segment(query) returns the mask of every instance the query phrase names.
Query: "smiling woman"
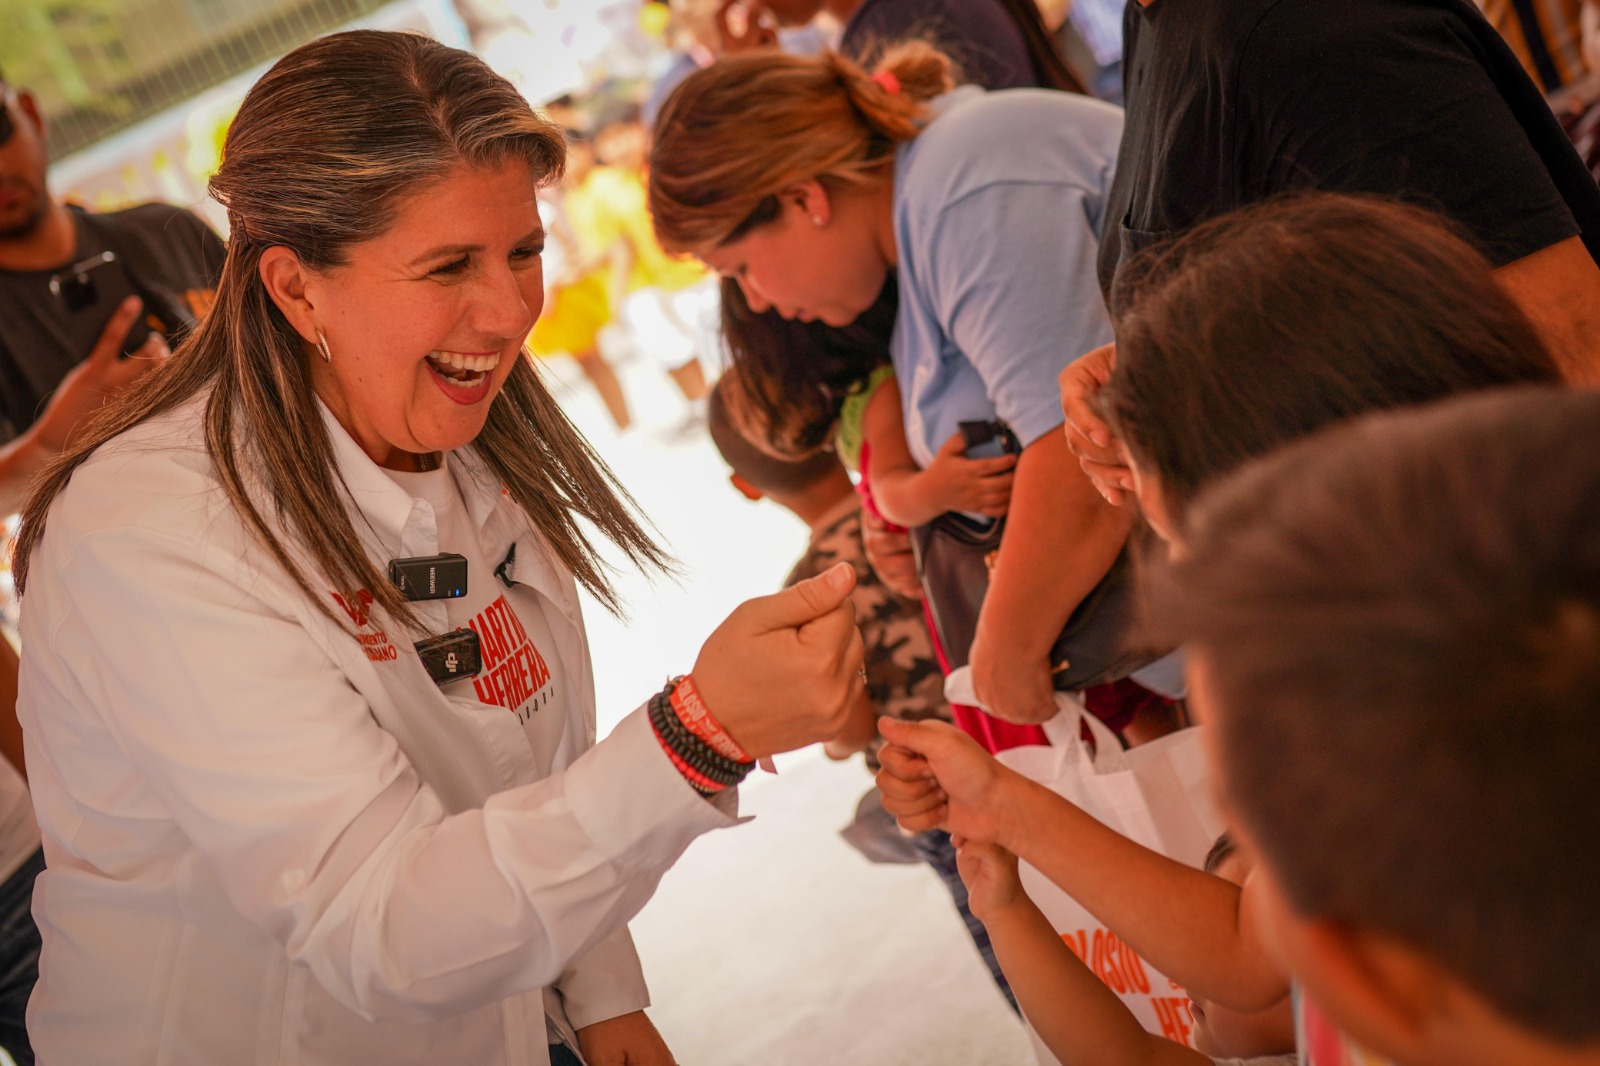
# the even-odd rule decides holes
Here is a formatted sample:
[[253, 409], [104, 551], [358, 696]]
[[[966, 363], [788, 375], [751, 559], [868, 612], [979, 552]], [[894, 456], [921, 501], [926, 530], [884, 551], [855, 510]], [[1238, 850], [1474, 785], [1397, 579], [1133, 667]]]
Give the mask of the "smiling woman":
[[377, 465], [397, 470], [417, 469], [419, 457], [474, 441], [487, 419], [491, 400], [515, 368], [520, 349], [542, 305], [543, 287], [539, 256], [544, 241], [535, 199], [539, 181], [527, 162], [512, 160], [490, 167], [463, 166], [402, 200], [390, 229], [360, 246], [347, 263], [324, 273], [307, 270], [292, 250], [280, 245], [263, 252], [260, 273], [275, 304], [303, 337], [308, 333], [327, 346], [329, 358], [309, 362], [313, 388], [339, 422]]
[[642, 1011], [649, 1001], [626, 925], [694, 836], [734, 822], [738, 785], [757, 758], [833, 737], [861, 695], [861, 650], [847, 598], [854, 577], [838, 571], [740, 608], [709, 638], [693, 669], [595, 743], [594, 686], [577, 585], [618, 606], [586, 527], [597, 530], [643, 568], [667, 566], [625, 493], [564, 417], [521, 350], [542, 302], [538, 187], [560, 175], [561, 135], [477, 58], [414, 35], [359, 30], [315, 41], [282, 58], [249, 93], [231, 128], [212, 191], [229, 212], [231, 235], [215, 308], [168, 362], [127, 393], [47, 474], [25, 509], [15, 573], [26, 602], [20, 706], [47, 864], [33, 901], [45, 944], [28, 1027], [40, 1059], [78, 1064], [212, 1062], [531, 1064], [669, 1066], [673, 1058]]

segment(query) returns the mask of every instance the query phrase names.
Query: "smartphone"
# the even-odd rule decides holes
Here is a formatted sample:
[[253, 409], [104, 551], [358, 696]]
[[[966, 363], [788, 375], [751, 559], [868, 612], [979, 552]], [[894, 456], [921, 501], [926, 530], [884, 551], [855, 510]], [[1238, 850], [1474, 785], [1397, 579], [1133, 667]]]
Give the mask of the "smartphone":
[[[71, 266], [53, 275], [49, 283], [49, 291], [65, 311], [73, 348], [81, 358], [87, 358], [115, 311], [127, 297], [136, 295], [135, 288], [121, 262], [113, 252], [106, 251]], [[123, 345], [122, 356], [126, 357], [143, 346], [152, 331], [144, 313], [133, 324]]]
[[997, 420], [963, 421], [959, 423], [959, 430], [962, 434], [965, 447], [964, 453], [967, 458], [993, 458], [1019, 451], [1015, 444], [1014, 437], [1006, 424]]

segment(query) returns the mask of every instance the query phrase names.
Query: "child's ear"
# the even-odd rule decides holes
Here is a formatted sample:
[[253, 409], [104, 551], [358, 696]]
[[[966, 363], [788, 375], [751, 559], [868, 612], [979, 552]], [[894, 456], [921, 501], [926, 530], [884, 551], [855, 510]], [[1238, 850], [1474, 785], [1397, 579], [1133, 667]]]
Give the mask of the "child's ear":
[[751, 484], [741, 476], [735, 473], [729, 475], [729, 480], [733, 487], [748, 499], [752, 501], [758, 501], [764, 498], [765, 494]]
[[1452, 1013], [1451, 1004], [1454, 981], [1431, 960], [1413, 948], [1381, 933], [1330, 920], [1299, 921], [1299, 928], [1288, 935], [1299, 942], [1288, 949], [1295, 960], [1295, 975], [1323, 1012], [1370, 1050], [1403, 1062], [1420, 1063], [1440, 1061], [1436, 1035]]

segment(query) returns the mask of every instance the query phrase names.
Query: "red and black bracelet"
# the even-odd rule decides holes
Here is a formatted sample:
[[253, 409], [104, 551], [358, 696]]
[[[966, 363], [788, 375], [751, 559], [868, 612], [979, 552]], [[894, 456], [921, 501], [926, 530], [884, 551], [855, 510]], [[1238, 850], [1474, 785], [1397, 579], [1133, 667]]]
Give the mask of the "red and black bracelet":
[[648, 705], [649, 719], [658, 740], [675, 766], [691, 785], [704, 794], [710, 795], [741, 783], [754, 766], [754, 761], [737, 761], [718, 750], [686, 725], [679, 716], [672, 696], [680, 681], [675, 679], [661, 692], [652, 697]]

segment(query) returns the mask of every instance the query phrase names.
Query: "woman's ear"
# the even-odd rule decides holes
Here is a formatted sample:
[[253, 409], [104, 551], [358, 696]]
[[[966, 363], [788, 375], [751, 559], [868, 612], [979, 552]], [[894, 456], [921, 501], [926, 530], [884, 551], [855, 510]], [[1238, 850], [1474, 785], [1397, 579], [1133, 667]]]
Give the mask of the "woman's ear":
[[312, 273], [301, 262], [296, 254], [286, 246], [274, 245], [263, 252], [258, 265], [259, 274], [269, 296], [298, 334], [309, 344], [315, 345], [318, 341], [318, 328], [313, 301], [309, 292]]
[[832, 205], [830, 196], [821, 182], [813, 178], [786, 188], [778, 193], [780, 202], [792, 205], [812, 224], [819, 227], [826, 226], [832, 218]]

